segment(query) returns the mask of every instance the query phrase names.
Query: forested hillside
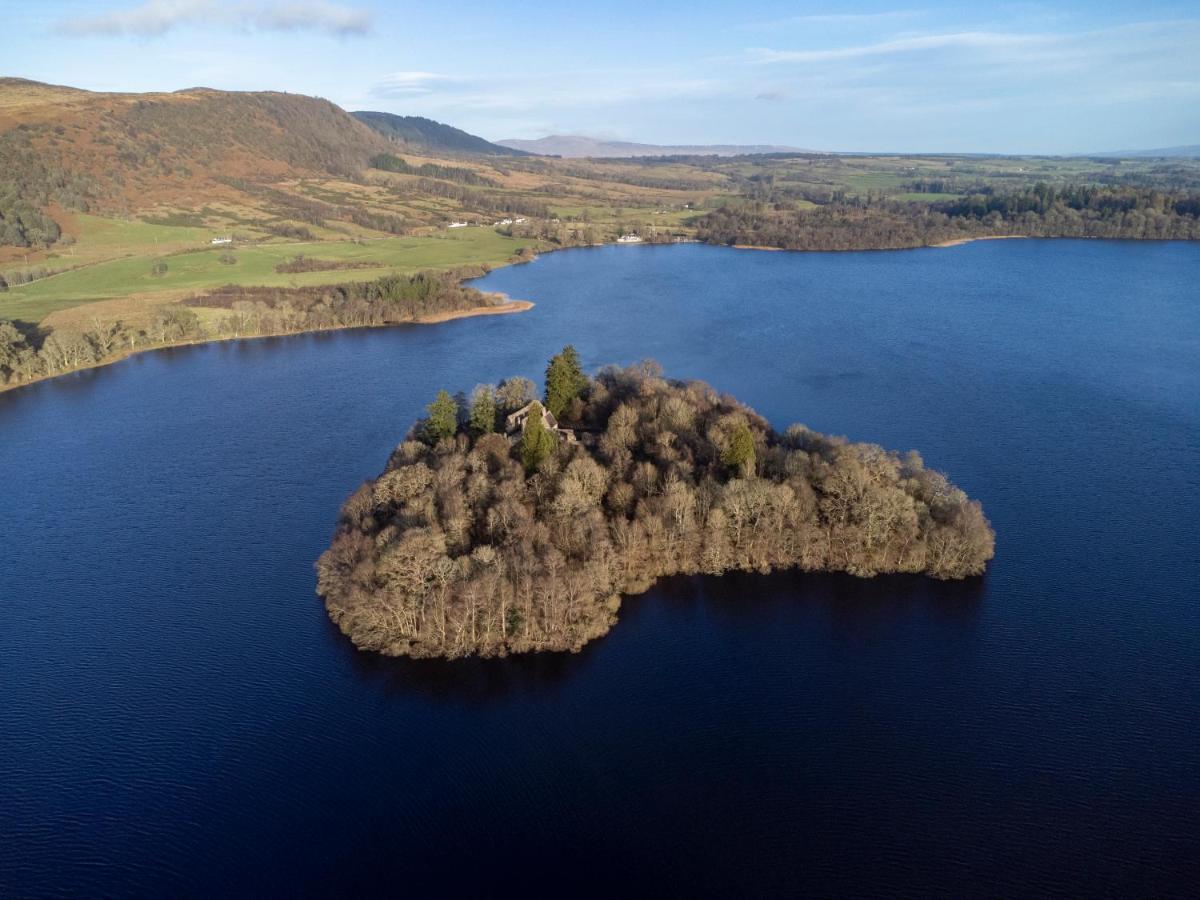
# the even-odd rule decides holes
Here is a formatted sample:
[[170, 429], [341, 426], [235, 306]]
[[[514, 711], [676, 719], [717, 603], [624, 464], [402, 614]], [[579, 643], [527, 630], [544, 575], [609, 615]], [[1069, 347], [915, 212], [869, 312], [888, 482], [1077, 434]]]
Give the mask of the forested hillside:
[[504, 156], [529, 156], [525, 151], [496, 144], [449, 125], [419, 116], [404, 116], [374, 111], [357, 111], [350, 114], [385, 137], [403, 144], [411, 145], [412, 150]]

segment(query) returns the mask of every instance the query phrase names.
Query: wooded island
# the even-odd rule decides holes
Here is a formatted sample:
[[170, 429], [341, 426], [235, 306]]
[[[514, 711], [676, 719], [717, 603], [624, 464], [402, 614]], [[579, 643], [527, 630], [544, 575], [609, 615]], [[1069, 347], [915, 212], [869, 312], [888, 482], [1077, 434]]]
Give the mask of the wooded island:
[[377, 478], [362, 485], [344, 504], [332, 544], [317, 563], [318, 589], [334, 622], [361, 648], [414, 657], [492, 656], [543, 650], [576, 650], [613, 627], [622, 594], [642, 593], [659, 577], [681, 574], [776, 570], [843, 571], [864, 577], [884, 573], [922, 573], [947, 580], [979, 575], [993, 555], [994, 534], [980, 507], [912, 451], [902, 456], [879, 447], [820, 434], [797, 424], [778, 434], [752, 409], [700, 382], [669, 381], [654, 362], [585, 376], [574, 348], [567, 347], [550, 361], [542, 403], [535, 399], [533, 382], [520, 377], [476, 388], [469, 400], [441, 392]]

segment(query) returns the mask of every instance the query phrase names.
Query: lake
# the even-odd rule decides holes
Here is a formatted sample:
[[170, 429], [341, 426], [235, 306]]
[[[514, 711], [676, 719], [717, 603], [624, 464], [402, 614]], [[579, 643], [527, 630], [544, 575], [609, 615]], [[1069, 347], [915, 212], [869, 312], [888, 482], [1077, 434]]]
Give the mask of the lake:
[[[532, 312], [449, 323], [220, 344], [161, 352], [0, 395], [0, 877], [0, 896], [151, 896], [600, 893], [877, 895], [1192, 894], [1200, 866], [1200, 245], [1015, 239], [917, 251], [830, 254], [768, 253], [692, 245], [567, 251], [488, 275], [479, 286], [537, 302]], [[982, 503], [997, 532], [997, 555], [985, 577], [965, 582], [795, 574], [673, 579], [624, 604], [617, 627], [579, 654], [443, 663], [362, 655], [330, 624], [314, 591], [313, 562], [328, 543], [341, 501], [376, 472], [432, 395], [519, 373], [539, 380], [548, 356], [572, 342], [589, 368], [656, 357], [673, 377], [702, 378], [753, 406], [780, 428], [792, 422], [921, 454]]]

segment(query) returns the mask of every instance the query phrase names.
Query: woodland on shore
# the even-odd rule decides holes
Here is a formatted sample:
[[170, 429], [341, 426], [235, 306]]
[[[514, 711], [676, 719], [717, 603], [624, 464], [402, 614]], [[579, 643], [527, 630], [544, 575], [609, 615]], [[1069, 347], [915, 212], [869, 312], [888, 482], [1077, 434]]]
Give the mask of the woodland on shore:
[[[667, 575], [786, 569], [846, 572], [865, 577], [885, 573], [921, 573], [946, 580], [980, 575], [993, 554], [994, 534], [980, 507], [912, 451], [905, 455], [792, 426], [779, 434], [749, 408], [703, 383], [668, 380], [654, 362], [585, 376], [572, 347], [551, 359], [541, 402], [535, 399], [533, 383], [522, 377], [476, 387], [469, 399], [442, 391], [392, 455], [380, 476], [362, 485], [344, 504], [331, 545], [317, 563], [318, 589], [334, 622], [362, 649], [415, 657], [493, 656], [524, 652], [577, 650], [614, 626], [622, 594], [643, 593], [656, 579]], [[524, 427], [513, 429], [510, 414], [525, 410]]]
[[[389, 275], [372, 281], [326, 286], [275, 288], [228, 285], [207, 294], [160, 307], [148, 324], [141, 326], [97, 316], [87, 329], [58, 328], [48, 331], [0, 319], [0, 390], [66, 372], [102, 365], [145, 350], [215, 340], [281, 335], [321, 330], [397, 324], [497, 306], [502, 299], [461, 284], [462, 280], [483, 275], [484, 268], [404, 275]], [[221, 312], [206, 322], [193, 310], [194, 305]]]
[[707, 214], [697, 221], [697, 239], [711, 243], [819, 251], [917, 248], [983, 237], [1006, 236], [1151, 240], [1200, 240], [1200, 194], [1140, 188], [1074, 185], [1061, 188], [1040, 184], [1022, 191], [982, 193], [935, 203], [903, 202], [881, 198], [838, 198], [816, 207], [802, 197], [776, 192], [766, 200], [731, 203]]

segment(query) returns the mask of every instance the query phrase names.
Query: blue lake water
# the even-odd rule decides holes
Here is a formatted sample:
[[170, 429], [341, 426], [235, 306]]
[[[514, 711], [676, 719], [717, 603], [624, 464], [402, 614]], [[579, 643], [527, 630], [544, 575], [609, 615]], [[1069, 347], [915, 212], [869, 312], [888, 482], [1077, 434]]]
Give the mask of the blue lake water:
[[[697, 246], [615, 247], [559, 253], [487, 276], [480, 286], [536, 301], [531, 313], [413, 327], [232, 343], [156, 353], [0, 396], [0, 896], [350, 895], [356, 891], [467, 894], [638, 892], [843, 895], [1194, 894], [1200, 857], [1200, 245], [1071, 241], [989, 241], [946, 250], [829, 254], [764, 253]], [[464, 389], [514, 373], [538, 378], [548, 356], [571, 341], [588, 367], [655, 357], [674, 376], [701, 378], [753, 405], [779, 427], [794, 422], [903, 450], [916, 448], [982, 503], [997, 532], [997, 556], [984, 578], [962, 583], [797, 575], [673, 579], [625, 603], [616, 629], [577, 655], [421, 664], [360, 654], [330, 625], [314, 592], [313, 561], [326, 546], [340, 502], [373, 473], [438, 388]]]

